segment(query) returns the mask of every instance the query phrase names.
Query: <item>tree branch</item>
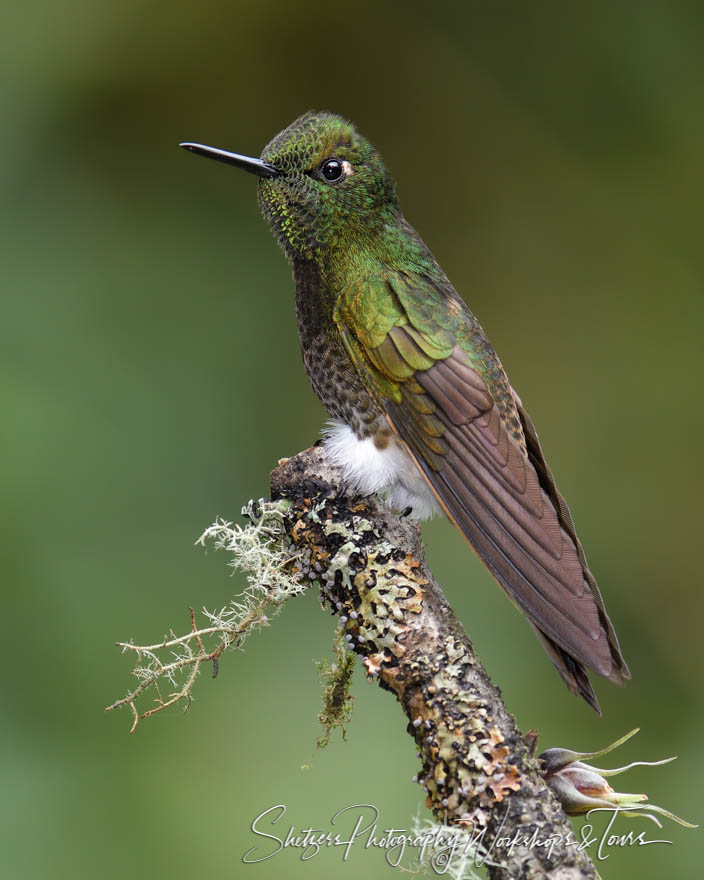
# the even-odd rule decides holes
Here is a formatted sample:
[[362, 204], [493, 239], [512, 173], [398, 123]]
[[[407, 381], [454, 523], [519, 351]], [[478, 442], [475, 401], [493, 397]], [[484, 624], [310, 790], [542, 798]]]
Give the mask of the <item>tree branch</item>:
[[367, 675], [396, 696], [408, 720], [407, 730], [417, 744], [423, 765], [417, 780], [427, 792], [426, 804], [441, 821], [483, 833], [483, 847], [490, 855], [488, 866], [490, 878], [584, 878], [597, 876], [586, 852], [577, 850], [570, 822], [539, 772], [538, 763], [472, 648], [471, 643], [427, 566], [417, 524], [398, 517], [372, 497], [363, 499], [341, 496], [341, 472], [328, 464], [320, 448], [313, 448], [283, 462], [271, 475], [272, 500], [288, 499], [284, 525], [301, 561], [301, 576], [320, 581], [323, 603], [339, 616], [350, 649], [362, 656]]

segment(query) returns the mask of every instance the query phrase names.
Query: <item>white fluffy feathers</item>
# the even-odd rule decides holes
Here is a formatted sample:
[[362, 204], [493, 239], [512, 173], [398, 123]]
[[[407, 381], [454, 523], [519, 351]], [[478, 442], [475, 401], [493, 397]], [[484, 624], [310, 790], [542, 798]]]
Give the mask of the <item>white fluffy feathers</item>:
[[343, 469], [344, 477], [350, 488], [364, 495], [375, 493], [381, 493], [390, 507], [400, 511], [412, 508], [411, 518], [426, 519], [442, 510], [411, 457], [400, 443], [392, 436], [387, 447], [383, 449], [376, 448], [372, 436], [360, 441], [351, 427], [340, 422], [330, 421], [326, 433], [324, 447], [331, 462]]

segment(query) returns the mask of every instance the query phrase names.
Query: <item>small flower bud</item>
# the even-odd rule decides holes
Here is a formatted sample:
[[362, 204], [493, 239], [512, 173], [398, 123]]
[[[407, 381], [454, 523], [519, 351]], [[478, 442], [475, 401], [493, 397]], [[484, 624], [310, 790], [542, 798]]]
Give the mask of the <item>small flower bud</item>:
[[596, 752], [582, 753], [560, 748], [549, 749], [540, 755], [545, 781], [556, 796], [567, 814], [578, 815], [586, 813], [593, 809], [617, 809], [627, 816], [647, 815], [659, 824], [658, 820], [651, 813], [663, 815], [687, 827], [696, 827], [658, 806], [648, 802], [647, 795], [616, 792], [604, 777], [620, 774], [637, 765], [656, 766], [671, 762], [674, 758], [653, 762], [634, 762], [621, 768], [601, 769], [583, 762], [580, 758], [604, 756], [632, 737], [639, 729], [635, 729], [606, 748]]

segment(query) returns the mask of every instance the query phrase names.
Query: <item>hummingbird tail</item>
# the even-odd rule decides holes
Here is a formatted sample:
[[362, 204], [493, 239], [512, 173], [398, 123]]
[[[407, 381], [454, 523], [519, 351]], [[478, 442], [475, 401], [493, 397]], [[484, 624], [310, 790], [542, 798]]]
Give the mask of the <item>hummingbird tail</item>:
[[590, 682], [586, 669], [583, 664], [570, 655], [554, 642], [534, 624], [530, 622], [544, 648], [566, 685], [573, 694], [581, 696], [601, 717], [602, 712], [596, 696]]

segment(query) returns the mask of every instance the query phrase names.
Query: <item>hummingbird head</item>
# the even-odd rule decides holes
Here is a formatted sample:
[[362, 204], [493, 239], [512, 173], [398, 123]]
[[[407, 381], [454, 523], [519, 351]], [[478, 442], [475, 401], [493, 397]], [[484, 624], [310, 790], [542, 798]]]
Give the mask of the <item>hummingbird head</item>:
[[368, 141], [360, 135], [351, 123], [336, 115], [325, 112], [308, 112], [281, 132], [265, 147], [261, 158], [277, 169], [277, 176], [261, 180], [259, 187], [259, 200], [262, 211], [276, 233], [283, 248], [289, 257], [314, 258], [322, 251], [352, 242], [359, 244], [387, 219], [389, 213], [398, 212], [398, 202], [394, 183], [381, 158]]
[[321, 262], [325, 255], [342, 246], [353, 244], [360, 248], [399, 215], [395, 185], [381, 158], [368, 141], [359, 134], [352, 124], [332, 113], [311, 111], [303, 115], [273, 138], [257, 160], [194, 144], [181, 144], [187, 149], [243, 168], [259, 176], [259, 202], [264, 215], [272, 227], [289, 259], [311, 259]]

